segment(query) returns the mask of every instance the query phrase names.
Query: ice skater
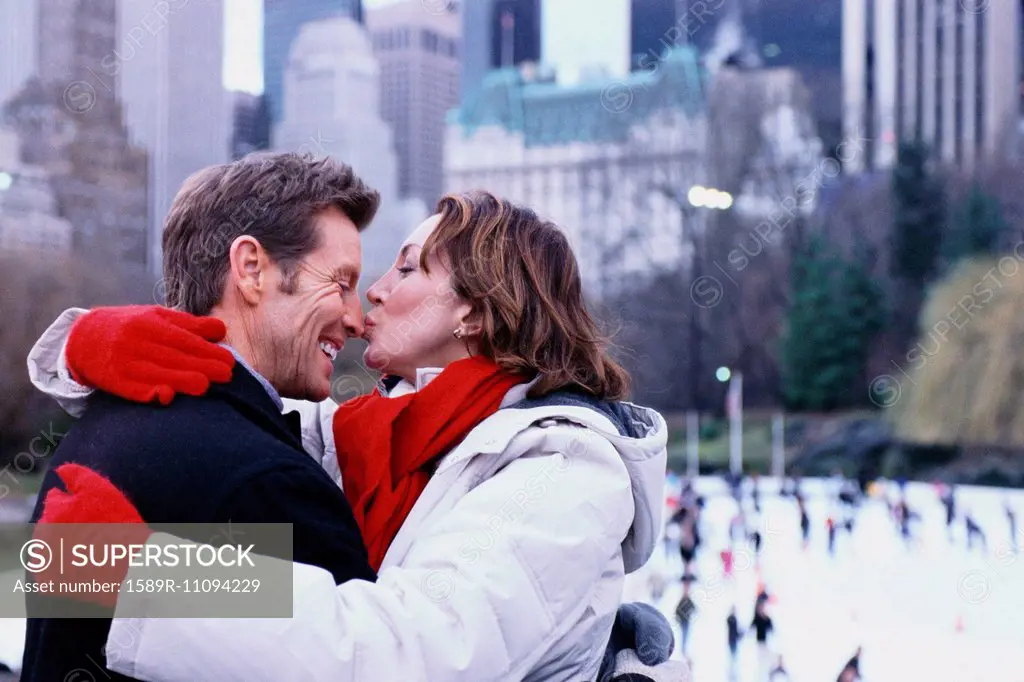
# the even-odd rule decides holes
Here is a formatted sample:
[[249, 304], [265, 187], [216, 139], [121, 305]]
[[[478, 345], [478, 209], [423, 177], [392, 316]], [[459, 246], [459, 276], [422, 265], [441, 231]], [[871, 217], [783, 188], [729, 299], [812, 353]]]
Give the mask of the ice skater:
[[920, 517], [909, 507], [905, 494], [894, 506], [894, 513], [900, 534], [906, 545], [910, 547], [914, 539], [910, 527], [910, 522]]
[[800, 525], [803, 549], [806, 551], [809, 545], [809, 539], [810, 521], [803, 498], [800, 496], [796, 497], [800, 517], [799, 521]]
[[760, 565], [762, 544], [762, 537], [756, 525], [749, 536], [749, 540], [754, 545], [755, 567], [759, 569]]
[[951, 543], [953, 540], [953, 525], [955, 518], [955, 495], [953, 485], [944, 487], [940, 495], [940, 500], [945, 508], [946, 514], [947, 537]]
[[723, 573], [726, 578], [731, 578], [733, 575], [734, 558], [732, 548], [727, 548], [720, 551], [720, 556], [723, 566]]
[[758, 647], [758, 668], [760, 672], [759, 677], [765, 678], [769, 670], [769, 658], [771, 654], [768, 644], [768, 639], [774, 628], [773, 622], [767, 611], [768, 595], [763, 589], [758, 596], [755, 608], [755, 614], [751, 623], [750, 629], [754, 631]]
[[684, 582], [683, 587], [683, 595], [676, 607], [676, 617], [680, 624], [681, 632], [681, 650], [685, 652], [687, 648], [690, 626], [696, 611], [696, 606], [689, 593], [690, 588], [688, 582]]
[[786, 680], [790, 679], [783, 662], [783, 658], [780, 654], [777, 659], [776, 666], [769, 672], [769, 682], [772, 682], [780, 677]]
[[1014, 509], [1007, 499], [1004, 503], [1004, 509], [1008, 522], [1011, 539], [1010, 545], [1015, 553], [1018, 551], [1020, 546], [1018, 538], [1016, 513]]
[[828, 536], [828, 549], [829, 555], [834, 557], [835, 553], [836, 523], [831, 515], [827, 519], [826, 523]]
[[752, 490], [751, 495], [754, 509], [756, 513], [760, 514], [761, 512], [760, 498], [759, 481], [759, 475], [755, 473], [751, 476], [752, 486]]
[[987, 544], [986, 537], [980, 526], [975, 520], [970, 510], [966, 510], [964, 514], [965, 525], [967, 536], [967, 547], [968, 551], [972, 551], [974, 544], [974, 539], [977, 537], [980, 541], [983, 551], [987, 551]]
[[736, 675], [736, 668], [738, 648], [739, 643], [742, 638], [744, 633], [739, 629], [735, 606], [733, 606], [727, 618], [727, 642], [730, 659], [730, 678], [734, 679]]

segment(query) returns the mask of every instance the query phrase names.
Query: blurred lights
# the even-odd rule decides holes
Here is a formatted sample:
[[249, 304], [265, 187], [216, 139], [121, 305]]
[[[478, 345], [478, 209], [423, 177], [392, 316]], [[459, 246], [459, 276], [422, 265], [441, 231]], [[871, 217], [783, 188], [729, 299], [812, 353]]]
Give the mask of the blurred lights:
[[725, 367], [719, 367], [716, 371], [716, 377], [719, 382], [727, 382], [731, 377], [731, 372], [729, 368]]
[[11, 174], [4, 172], [0, 172], [0, 191], [4, 191], [10, 188], [13, 182], [13, 177]]
[[728, 210], [733, 204], [733, 198], [730, 193], [698, 185], [691, 187], [687, 195], [687, 199], [690, 204], [695, 207], [699, 207], [710, 208], [720, 210]]

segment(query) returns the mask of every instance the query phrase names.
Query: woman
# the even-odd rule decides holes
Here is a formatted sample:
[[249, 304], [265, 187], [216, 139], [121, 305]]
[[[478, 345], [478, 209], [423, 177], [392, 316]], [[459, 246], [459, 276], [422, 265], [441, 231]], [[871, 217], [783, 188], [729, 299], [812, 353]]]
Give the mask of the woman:
[[[338, 406], [330, 401], [303, 407], [304, 442], [329, 472], [338, 472], [379, 572], [378, 582], [353, 581], [337, 586], [325, 570], [296, 563], [294, 617], [290, 620], [115, 620], [108, 641], [108, 661], [133, 677], [152, 680], [293, 679], [300, 669], [308, 680], [590, 680], [596, 677], [622, 591], [623, 576], [645, 563], [654, 548], [663, 500], [666, 430], [663, 418], [652, 410], [621, 402], [629, 377], [607, 354], [584, 303], [576, 262], [564, 234], [529, 211], [482, 193], [441, 199], [437, 212], [407, 238], [392, 268], [368, 292], [366, 364], [389, 377], [384, 396], [365, 396]], [[473, 391], [451, 406], [452, 376], [466, 376], [467, 370], [506, 384], [483, 416], [453, 443], [434, 413], [441, 404], [452, 421], [482, 400]], [[402, 440], [412, 428], [429, 453], [399, 461], [381, 433]], [[381, 463], [403, 468], [399, 483], [383, 491], [397, 503], [379, 508]], [[52, 387], [69, 382], [66, 371], [46, 362], [39, 383]], [[79, 410], [87, 388], [64, 386], [62, 405]], [[67, 327], [44, 334], [48, 348]], [[421, 433], [424, 424], [437, 429], [436, 438]]]

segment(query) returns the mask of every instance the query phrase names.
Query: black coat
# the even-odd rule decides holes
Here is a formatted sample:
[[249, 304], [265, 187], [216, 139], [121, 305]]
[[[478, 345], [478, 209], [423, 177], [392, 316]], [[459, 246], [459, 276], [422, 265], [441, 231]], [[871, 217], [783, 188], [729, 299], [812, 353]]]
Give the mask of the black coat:
[[[293, 560], [329, 569], [338, 583], [354, 578], [376, 580], [357, 523], [342, 491], [317, 463], [302, 450], [297, 413], [282, 415], [264, 387], [244, 368], [237, 364], [230, 383], [213, 386], [204, 397], [178, 396], [169, 407], [131, 403], [106, 394], [95, 394], [84, 417], [71, 429], [54, 453], [51, 469], [69, 461], [85, 465], [105, 475], [132, 500], [147, 523], [293, 523]], [[110, 619], [28, 619], [22, 682], [49, 682], [62, 680], [75, 668], [87, 671], [98, 680], [129, 680], [104, 668], [104, 652]], [[40, 517], [45, 494], [59, 482], [52, 470], [45, 476], [32, 521]]]
[[764, 614], [756, 613], [751, 624], [751, 628], [755, 630], [756, 638], [759, 643], [766, 642], [769, 634], [773, 629], [773, 624], [771, 618]]

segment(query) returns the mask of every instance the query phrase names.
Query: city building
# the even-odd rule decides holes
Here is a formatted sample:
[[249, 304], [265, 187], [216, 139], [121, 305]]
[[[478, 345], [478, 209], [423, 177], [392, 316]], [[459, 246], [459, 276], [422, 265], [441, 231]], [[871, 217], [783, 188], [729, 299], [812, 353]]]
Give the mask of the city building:
[[35, 252], [50, 256], [69, 253], [72, 247], [72, 226], [67, 220], [59, 216], [56, 199], [50, 185], [48, 175], [43, 168], [21, 163], [20, 141], [16, 132], [12, 129], [0, 127], [0, 251], [24, 251]]
[[428, 208], [435, 204], [443, 192], [443, 146], [447, 112], [458, 105], [460, 69], [459, 49], [460, 19], [456, 10], [427, 12], [420, 0], [406, 0], [366, 12], [366, 25], [371, 35], [373, 50], [380, 68], [381, 115], [393, 131], [399, 174], [398, 190], [401, 196], [420, 198]]
[[463, 98], [462, 107], [449, 115], [445, 160], [446, 190], [457, 191], [483, 188], [530, 207], [559, 224], [576, 251], [587, 288], [598, 296], [621, 277], [677, 265], [687, 254], [679, 205], [669, 193], [706, 181], [706, 142], [707, 122], [704, 78], [695, 49], [683, 46], [668, 53], [657, 71], [636, 71], [622, 80], [585, 82], [572, 86], [532, 80], [528, 70], [506, 69], [490, 72], [481, 88]]
[[269, 112], [265, 95], [256, 95], [246, 92], [239, 91], [232, 93], [234, 101], [233, 114], [233, 125], [231, 145], [231, 159], [236, 160], [253, 151], [269, 149], [270, 145], [270, 123]]
[[528, 62], [540, 62], [542, 45], [541, 38], [541, 0], [466, 0], [462, 5], [462, 69], [461, 92], [464, 97], [481, 85], [487, 73], [496, 68], [515, 66]]
[[23, 86], [34, 72], [36, 59], [37, 18], [36, 7], [36, 0], [4, 0], [0, 5], [0, 107]]
[[1021, 103], [1021, 3], [1008, 0], [996, 2], [954, 2], [950, 0], [843, 0], [842, 40], [844, 137], [859, 136], [871, 141], [865, 160], [853, 170], [888, 168], [894, 163], [899, 140], [919, 138], [928, 143], [943, 162], [966, 168], [1001, 150], [1019, 120]]
[[360, 23], [364, 21], [362, 0], [263, 0], [263, 57], [264, 91], [268, 99], [271, 121], [276, 122], [281, 119], [283, 112], [283, 92], [284, 76], [292, 44], [304, 23], [339, 16], [346, 16]]
[[630, 0], [630, 21], [629, 48], [632, 67], [639, 68], [648, 62], [641, 57], [659, 59], [666, 47], [677, 43], [676, 35], [672, 30], [677, 24], [677, 8], [678, 0]]
[[403, 238], [428, 214], [423, 202], [415, 199], [401, 200], [398, 187], [398, 165], [390, 126], [383, 120], [380, 110], [380, 68], [373, 54], [370, 37], [364, 27], [348, 17], [337, 17], [304, 24], [292, 46], [285, 75], [283, 118], [274, 128], [272, 148], [278, 151], [308, 152], [316, 156], [331, 156], [351, 166], [361, 178], [381, 194], [382, 204], [372, 225], [363, 235], [363, 271], [368, 281], [390, 268]]
[[156, 277], [162, 272], [161, 236], [165, 218], [181, 185], [194, 171], [230, 160], [231, 130], [231, 102], [223, 86], [222, 67], [224, 56], [224, 0], [167, 3], [161, 0], [120, 0], [118, 4], [118, 42], [116, 48], [103, 57], [95, 76], [103, 85], [117, 90], [124, 109], [127, 126], [133, 142], [149, 153], [150, 235], [149, 269]]
[[828, 153], [833, 154], [842, 140], [842, 0], [770, 0], [675, 0], [676, 12], [674, 23], [666, 6], [671, 0], [634, 0], [633, 31], [639, 37], [632, 50], [639, 68], [655, 69], [660, 51], [674, 42], [695, 45], [705, 58], [709, 70], [716, 71], [718, 63], [729, 63], [767, 69], [788, 68], [795, 70], [811, 93], [813, 110], [818, 132]]
[[103, 78], [104, 63], [117, 49], [116, 0], [38, 0], [39, 59], [37, 73], [8, 103], [5, 112], [6, 124], [17, 131], [21, 144], [21, 164], [39, 167], [48, 175], [55, 196], [58, 215], [72, 224], [72, 249], [77, 256], [129, 274], [144, 272], [149, 254], [147, 172], [147, 153], [131, 143], [116, 92], [116, 76]]

